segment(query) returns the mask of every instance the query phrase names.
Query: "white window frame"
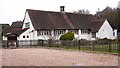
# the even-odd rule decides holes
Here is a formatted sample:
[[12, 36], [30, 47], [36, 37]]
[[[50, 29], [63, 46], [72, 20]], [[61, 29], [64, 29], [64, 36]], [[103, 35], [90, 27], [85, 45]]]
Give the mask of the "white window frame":
[[81, 30], [81, 34], [89, 34], [89, 31], [87, 30]]
[[50, 35], [50, 30], [37, 30], [37, 34], [38, 36], [41, 35]]
[[25, 28], [30, 28], [30, 22], [26, 22], [28, 23], [25, 23]]
[[55, 36], [60, 35], [65, 33], [65, 30], [54, 30], [54, 34]]
[[78, 34], [78, 30], [67, 30], [70, 32], [75, 33], [73, 34]]

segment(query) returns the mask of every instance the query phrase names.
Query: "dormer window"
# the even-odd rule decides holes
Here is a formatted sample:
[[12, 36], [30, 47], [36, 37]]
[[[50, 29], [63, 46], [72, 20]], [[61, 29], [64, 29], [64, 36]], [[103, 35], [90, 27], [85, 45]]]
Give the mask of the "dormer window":
[[30, 28], [30, 23], [28, 22], [26, 23], [25, 24], [25, 28]]

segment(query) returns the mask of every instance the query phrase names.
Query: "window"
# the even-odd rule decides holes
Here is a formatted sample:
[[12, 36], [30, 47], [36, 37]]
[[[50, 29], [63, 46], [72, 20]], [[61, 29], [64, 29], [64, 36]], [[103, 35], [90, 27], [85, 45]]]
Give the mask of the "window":
[[87, 30], [81, 30], [81, 34], [88, 34], [90, 32]]
[[45, 35], [49, 35], [50, 33], [50, 31], [46, 30], [45, 33]]
[[25, 35], [23, 35], [23, 38], [25, 38]]
[[115, 36], [115, 32], [113, 32], [113, 36]]
[[29, 28], [30, 27], [30, 23], [28, 22], [26, 23], [25, 24], [25, 28]]
[[92, 33], [92, 38], [96, 38], [96, 33]]
[[37, 36], [41, 35], [40, 34], [40, 31], [38, 29], [37, 31]]
[[45, 32], [41, 31], [41, 35], [44, 35], [44, 33]]
[[59, 34], [58, 30], [55, 30], [54, 33], [54, 35], [58, 35]]
[[50, 35], [50, 31], [48, 30], [38, 30], [37, 33], [38, 37], [40, 35]]
[[65, 30], [54, 30], [54, 35], [60, 35], [65, 33]]
[[75, 34], [78, 34], [78, 30], [67, 30]]
[[28, 38], [29, 38], [28, 34], [27, 37]]

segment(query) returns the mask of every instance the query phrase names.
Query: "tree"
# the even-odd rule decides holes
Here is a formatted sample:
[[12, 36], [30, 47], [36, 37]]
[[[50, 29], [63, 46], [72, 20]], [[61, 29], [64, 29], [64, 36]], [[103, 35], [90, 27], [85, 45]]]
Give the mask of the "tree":
[[118, 10], [118, 30], [120, 33], [120, 8], [116, 9]]
[[97, 11], [95, 15], [96, 18], [100, 19], [104, 18], [102, 19], [107, 19], [110, 24], [114, 29], [118, 29], [119, 32], [120, 30], [120, 26], [119, 24], [118, 26], [119, 22], [120, 19], [118, 19], [119, 13], [119, 9], [115, 8], [112, 9], [111, 7], [107, 6], [104, 10], [100, 11]]
[[60, 40], [73, 40], [74, 38], [74, 34], [71, 32], [67, 32], [66, 34], [62, 35], [61, 34]]
[[77, 11], [72, 12], [74, 13], [83, 14], [89, 14], [91, 12], [89, 10], [85, 9], [81, 9]]

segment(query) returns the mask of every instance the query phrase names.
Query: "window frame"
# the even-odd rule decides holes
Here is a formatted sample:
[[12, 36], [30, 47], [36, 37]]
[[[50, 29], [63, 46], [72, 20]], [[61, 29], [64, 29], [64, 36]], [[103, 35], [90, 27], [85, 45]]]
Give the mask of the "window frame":
[[27, 38], [29, 38], [29, 35], [27, 35]]
[[56, 30], [54, 30], [54, 36], [57, 36], [65, 33], [65, 30], [63, 29], [58, 30], [60, 29]]
[[82, 34], [89, 34], [89, 30], [84, 30], [86, 29], [83, 30], [82, 28], [81, 33]]
[[23, 38], [25, 38], [25, 35], [23, 35]]
[[50, 35], [50, 30], [37, 30], [37, 36], [44, 35]]
[[75, 30], [68, 30], [68, 32], [73, 32], [71, 33], [78, 34], [79, 32], [79, 30], [77, 29]]
[[92, 34], [92, 38], [96, 38], [96, 33], [94, 31]]
[[25, 28], [30, 28], [30, 22], [26, 22], [28, 23], [25, 23]]

